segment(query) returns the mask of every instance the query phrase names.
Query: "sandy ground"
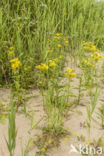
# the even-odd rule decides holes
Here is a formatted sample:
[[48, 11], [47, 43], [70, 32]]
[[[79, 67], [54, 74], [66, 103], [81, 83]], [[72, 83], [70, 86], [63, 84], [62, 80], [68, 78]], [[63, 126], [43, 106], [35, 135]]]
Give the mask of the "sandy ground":
[[[34, 135], [40, 135], [41, 133], [41, 128], [40, 130], [39, 125], [40, 127], [44, 125], [44, 120], [45, 114], [43, 110], [42, 97], [39, 93], [39, 91], [37, 90], [32, 90], [34, 91], [29, 91], [31, 92], [27, 95], [26, 96], [34, 96], [35, 94], [35, 98], [33, 97], [29, 100], [28, 99], [27, 106], [27, 112], [32, 111], [33, 111], [34, 115], [34, 123], [36, 123], [41, 119], [42, 119], [40, 123], [39, 124], [38, 128], [32, 130], [31, 133], [29, 133], [31, 128], [31, 122], [30, 118], [25, 116], [24, 114], [19, 112], [19, 113], [16, 114], [16, 121], [17, 135], [17, 139], [15, 153], [14, 155], [17, 156], [22, 156], [22, 149], [24, 150], [30, 138], [34, 137]], [[5, 138], [8, 138], [8, 122], [7, 120], [6, 124], [0, 124], [0, 146], [1, 154], [3, 153], [6, 155], [4, 156], [9, 156], [9, 155], [5, 141], [4, 137], [5, 135]], [[0, 102], [7, 104], [5, 105], [9, 104], [10, 92], [10, 90], [8, 89], [1, 89], [0, 92], [0, 98], [1, 96]], [[38, 149], [34, 146], [33, 150], [27, 155], [32, 156], [34, 156]]]
[[[68, 113], [69, 115], [65, 119], [64, 123], [65, 129], [67, 129], [70, 133], [71, 131], [71, 135], [66, 138], [62, 138], [60, 143], [60, 147], [59, 148], [53, 147], [54, 148], [48, 150], [47, 153], [48, 156], [81, 156], [81, 154], [80, 153], [76, 153], [70, 152], [72, 148], [71, 147], [72, 145], [78, 147], [78, 145], [83, 142], [77, 139], [82, 135], [85, 136], [85, 141], [89, 138], [88, 131], [87, 127], [85, 122], [87, 118], [86, 107], [86, 105], [90, 105], [90, 100], [88, 95], [87, 92], [84, 92], [84, 95], [79, 105]], [[33, 137], [35, 135], [40, 135], [42, 132], [40, 127], [43, 127], [45, 124], [45, 114], [44, 110], [42, 97], [39, 92], [39, 90], [30, 90], [28, 94], [25, 96], [32, 96], [27, 102], [27, 111], [31, 111], [31, 109], [34, 113], [34, 123], [38, 122], [41, 118], [42, 119], [37, 128], [32, 130], [30, 134], [29, 131], [31, 126], [31, 122], [29, 118], [30, 117], [26, 117], [23, 113], [17, 113], [16, 117], [17, 137], [16, 147], [14, 156], [22, 156], [22, 147], [24, 151], [29, 139]], [[0, 124], [0, 151], [1, 156], [4, 152], [5, 156], [9, 156], [9, 155], [5, 141], [4, 136], [7, 138], [8, 136], [8, 122], [7, 120], [5, 124]], [[91, 141], [94, 139], [98, 140], [101, 136], [102, 139], [104, 135], [104, 130], [101, 129], [100, 125], [93, 121], [92, 120], [91, 133]], [[101, 122], [96, 114], [97, 111], [98, 113], [98, 109], [102, 103], [100, 99], [104, 99], [104, 85], [100, 84], [99, 85], [99, 90], [100, 94], [98, 99], [97, 106], [93, 115], [94, 119], [96, 119], [99, 123]], [[0, 89], [0, 103], [4, 103], [6, 105], [10, 104], [9, 103], [10, 93], [10, 89]], [[35, 156], [35, 155], [38, 150], [36, 146], [35, 146], [29, 151], [28, 156]], [[75, 78], [75, 79], [72, 84], [71, 84], [73, 88], [77, 86], [79, 82], [77, 78]], [[78, 95], [78, 93], [74, 88], [73, 90], [74, 94]], [[68, 63], [68, 66], [70, 66], [70, 63]], [[77, 69], [77, 72], [79, 72], [79, 69]], [[101, 155], [104, 156], [104, 154]], [[100, 69], [99, 72], [100, 74]]]

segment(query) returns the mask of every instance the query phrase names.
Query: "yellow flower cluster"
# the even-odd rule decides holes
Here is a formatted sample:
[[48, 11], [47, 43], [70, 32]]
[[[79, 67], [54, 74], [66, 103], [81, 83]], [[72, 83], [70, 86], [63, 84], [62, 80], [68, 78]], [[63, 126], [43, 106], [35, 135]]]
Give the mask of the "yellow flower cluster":
[[56, 37], [57, 35], [58, 37], [64, 35], [61, 33], [56, 33]]
[[61, 33], [56, 33], [55, 37], [54, 35], [54, 40], [55, 42], [59, 41], [62, 37], [63, 34]]
[[64, 57], [61, 55], [58, 57], [61, 59]]
[[46, 152], [46, 148], [44, 146], [41, 150], [41, 152], [44, 152], [42, 153]]
[[94, 42], [84, 42], [83, 44], [83, 48], [88, 51], [92, 53], [89, 55], [87, 55], [87, 60], [82, 61], [82, 63], [84, 66], [91, 67], [95, 67], [96, 62], [102, 59], [103, 57], [104, 56], [100, 55], [99, 51], [93, 43]]
[[8, 56], [12, 56], [14, 53], [14, 47], [12, 45], [9, 49], [8, 54]]
[[[39, 65], [35, 66], [35, 68], [41, 71], [48, 70], [50, 66], [51, 67], [55, 67], [60, 60], [61, 59], [63, 58], [63, 55], [60, 55], [59, 58], [56, 58], [52, 60], [49, 60], [48, 65], [42, 63]], [[27, 70], [27, 69], [28, 68], [24, 69]]]
[[29, 58], [31, 62], [32, 61], [35, 60], [31, 57]]
[[29, 71], [27, 70], [31, 69], [31, 66], [27, 66], [28, 67], [24, 68], [25, 71]]
[[65, 38], [64, 39], [64, 45], [67, 46], [69, 45], [69, 41]]
[[10, 50], [14, 50], [14, 47], [12, 46], [11, 45]]
[[58, 44], [57, 47], [60, 48], [63, 46], [60, 44]]
[[94, 42], [84, 42], [83, 45], [83, 49], [87, 51], [94, 52], [98, 51], [97, 47], [92, 43]]
[[14, 53], [14, 51], [8, 51], [8, 56], [12, 56]]
[[56, 64], [54, 60], [49, 60], [49, 66], [52, 67], [56, 66]]
[[61, 38], [61, 36], [55, 36], [54, 39], [55, 41], [59, 41]]
[[98, 61], [102, 59], [104, 57], [97, 52], [93, 54], [91, 54], [91, 57], [96, 61]]
[[18, 58], [15, 58], [11, 60], [10, 61], [12, 69], [12, 70], [16, 70], [18, 68], [22, 65]]
[[67, 68], [65, 74], [69, 77], [67, 78], [72, 78], [76, 77], [76, 73], [73, 73], [74, 70], [70, 68]]
[[61, 59], [64, 57], [61, 55], [60, 54], [59, 58], [56, 58], [52, 60], [49, 60], [49, 66], [52, 67], [57, 65], [56, 62], [57, 64], [60, 60]]
[[45, 64], [41, 63], [41, 64], [36, 66], [36, 69], [39, 69], [41, 71], [48, 70], [48, 66]]
[[90, 67], [94, 66], [93, 65], [89, 60], [86, 60], [83, 62], [85, 66]]

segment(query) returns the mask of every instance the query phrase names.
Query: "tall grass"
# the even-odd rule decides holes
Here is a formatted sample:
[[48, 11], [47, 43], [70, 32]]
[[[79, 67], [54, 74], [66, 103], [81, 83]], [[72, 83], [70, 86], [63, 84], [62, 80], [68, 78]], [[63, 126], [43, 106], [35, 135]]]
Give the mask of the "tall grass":
[[101, 3], [97, 3], [93, 0], [61, 0], [63, 1], [57, 0], [58, 1], [52, 0], [34, 0], [36, 1], [30, 0], [1, 0], [0, 3], [0, 60], [0, 83], [6, 82], [6, 81], [10, 80], [11, 76], [11, 72], [10, 72], [7, 54], [8, 49], [12, 44], [15, 48], [15, 55], [21, 59], [19, 60], [25, 61], [30, 56], [34, 57], [34, 65], [45, 60], [47, 54], [48, 40], [51, 36], [57, 32], [61, 32], [67, 36], [70, 42], [70, 51], [78, 47], [82, 40], [87, 40], [96, 41], [96, 43], [103, 46], [104, 22], [104, 5]]

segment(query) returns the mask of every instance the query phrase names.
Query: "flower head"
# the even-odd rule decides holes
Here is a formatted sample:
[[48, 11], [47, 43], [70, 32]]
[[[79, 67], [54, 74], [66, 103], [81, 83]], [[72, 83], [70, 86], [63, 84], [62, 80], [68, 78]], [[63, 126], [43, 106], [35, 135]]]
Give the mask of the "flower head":
[[56, 33], [56, 36], [61, 36], [63, 34], [61, 33]]
[[13, 50], [14, 50], [14, 47], [12, 46], [8, 49]]
[[93, 54], [91, 54], [91, 57], [96, 61], [98, 61], [102, 59], [104, 57], [97, 52]]
[[24, 68], [25, 71], [29, 71], [27, 70], [31, 69], [31, 66], [27, 66], [28, 67]]
[[41, 63], [41, 65], [37, 65], [36, 68], [37, 69], [41, 70], [39, 71], [48, 70], [48, 66], [45, 64]]
[[63, 46], [60, 44], [58, 44], [57, 47], [60, 48]]
[[51, 60], [48, 62], [50, 62], [49, 65], [51, 67], [57, 66], [56, 65], [55, 61]]
[[69, 77], [67, 78], [72, 78], [76, 77], [76, 73], [73, 73], [73, 69], [69, 68], [67, 68], [65, 74]]
[[66, 71], [70, 73], [74, 70], [70, 68], [67, 68]]
[[61, 55], [58, 57], [61, 59], [64, 57]]
[[8, 51], [8, 56], [12, 56], [14, 53], [14, 51]]
[[69, 78], [73, 78], [76, 77], [76, 73], [67, 73], [67, 75]]
[[28, 58], [32, 61], [33, 61], [33, 58], [32, 57]]
[[92, 43], [94, 42], [84, 42], [83, 45], [83, 49], [91, 52], [95, 52], [98, 51], [98, 50], [94, 44]]
[[41, 150], [43, 153], [46, 152], [46, 148], [43, 147]]
[[19, 60], [18, 58], [13, 58], [15, 59], [10, 60], [12, 70], [15, 70], [21, 66], [22, 64]]

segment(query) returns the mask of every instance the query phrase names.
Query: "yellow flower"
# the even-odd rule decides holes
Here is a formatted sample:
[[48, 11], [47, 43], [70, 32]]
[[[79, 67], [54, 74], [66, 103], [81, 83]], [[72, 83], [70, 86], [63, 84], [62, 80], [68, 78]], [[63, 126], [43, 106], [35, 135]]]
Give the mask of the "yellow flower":
[[32, 57], [28, 58], [32, 61], [33, 61], [33, 58]]
[[72, 78], [76, 77], [76, 73], [67, 73], [67, 76], [71, 78]]
[[9, 61], [12, 63], [14, 63], [19, 61], [19, 59], [17, 58], [15, 58]]
[[45, 64], [41, 63], [41, 65], [38, 65], [34, 68], [41, 70], [41, 71], [46, 70], [48, 70], [48, 66]]
[[89, 50], [89, 47], [85, 46], [84, 47], [83, 46], [84, 50]]
[[67, 46], [68, 46], [69, 42], [68, 40], [64, 38], [64, 45]]
[[104, 57], [98, 53], [93, 53], [95, 54], [91, 54], [91, 57], [96, 61], [100, 60], [100, 59]]
[[43, 153], [46, 152], [46, 148], [43, 147], [41, 150]]
[[56, 66], [55, 62], [51, 60], [50, 59], [49, 63], [50, 61], [49, 66], [52, 67]]
[[70, 68], [67, 68], [66, 71], [68, 72], [72, 72], [74, 70]]
[[73, 69], [69, 68], [67, 68], [66, 71], [65, 75], [66, 74], [69, 78], [73, 78], [76, 77], [76, 73], [72, 73]]
[[73, 135], [76, 136], [77, 136], [77, 133], [74, 132]]
[[69, 43], [67, 39], [65, 42], [67, 45]]
[[38, 65], [34, 68], [41, 70], [42, 69], [41, 65]]
[[62, 38], [59, 36], [56, 37], [55, 35], [54, 40], [56, 41], [58, 41]]
[[56, 37], [57, 35], [58, 37], [62, 35], [62, 33], [56, 33]]
[[61, 55], [58, 57], [61, 59], [64, 57]]
[[26, 66], [28, 67], [24, 68], [25, 71], [29, 70], [31, 67], [32, 66]]
[[16, 64], [12, 64], [11, 66], [13, 71], [14, 70], [18, 67], [17, 66]]
[[14, 54], [14, 51], [8, 51], [8, 56], [10, 56]]
[[11, 66], [12, 70], [15, 70], [22, 65], [18, 58], [15, 58], [9, 61], [12, 63]]
[[87, 65], [91, 67], [93, 65], [89, 62], [87, 62]]
[[8, 49], [13, 50], [15, 48], [12, 46]]
[[43, 69], [44, 70], [48, 70], [48, 66], [45, 64], [41, 63], [41, 65]]
[[98, 50], [94, 44], [92, 43], [94, 42], [84, 42], [83, 44], [83, 48], [86, 50], [93, 52], [98, 51]]
[[91, 62], [88, 60], [86, 60], [83, 62], [85, 66], [92, 67], [93, 66]]
[[65, 42], [67, 39], [67, 38], [63, 38]]
[[11, 65], [12, 69], [12, 70], [16, 70], [16, 68], [17, 68], [22, 65], [21, 64], [20, 62], [17, 62]]
[[93, 51], [94, 52], [98, 50], [96, 47], [97, 46], [92, 45], [90, 49], [90, 51]]
[[60, 48], [63, 46], [60, 44], [56, 45]]

